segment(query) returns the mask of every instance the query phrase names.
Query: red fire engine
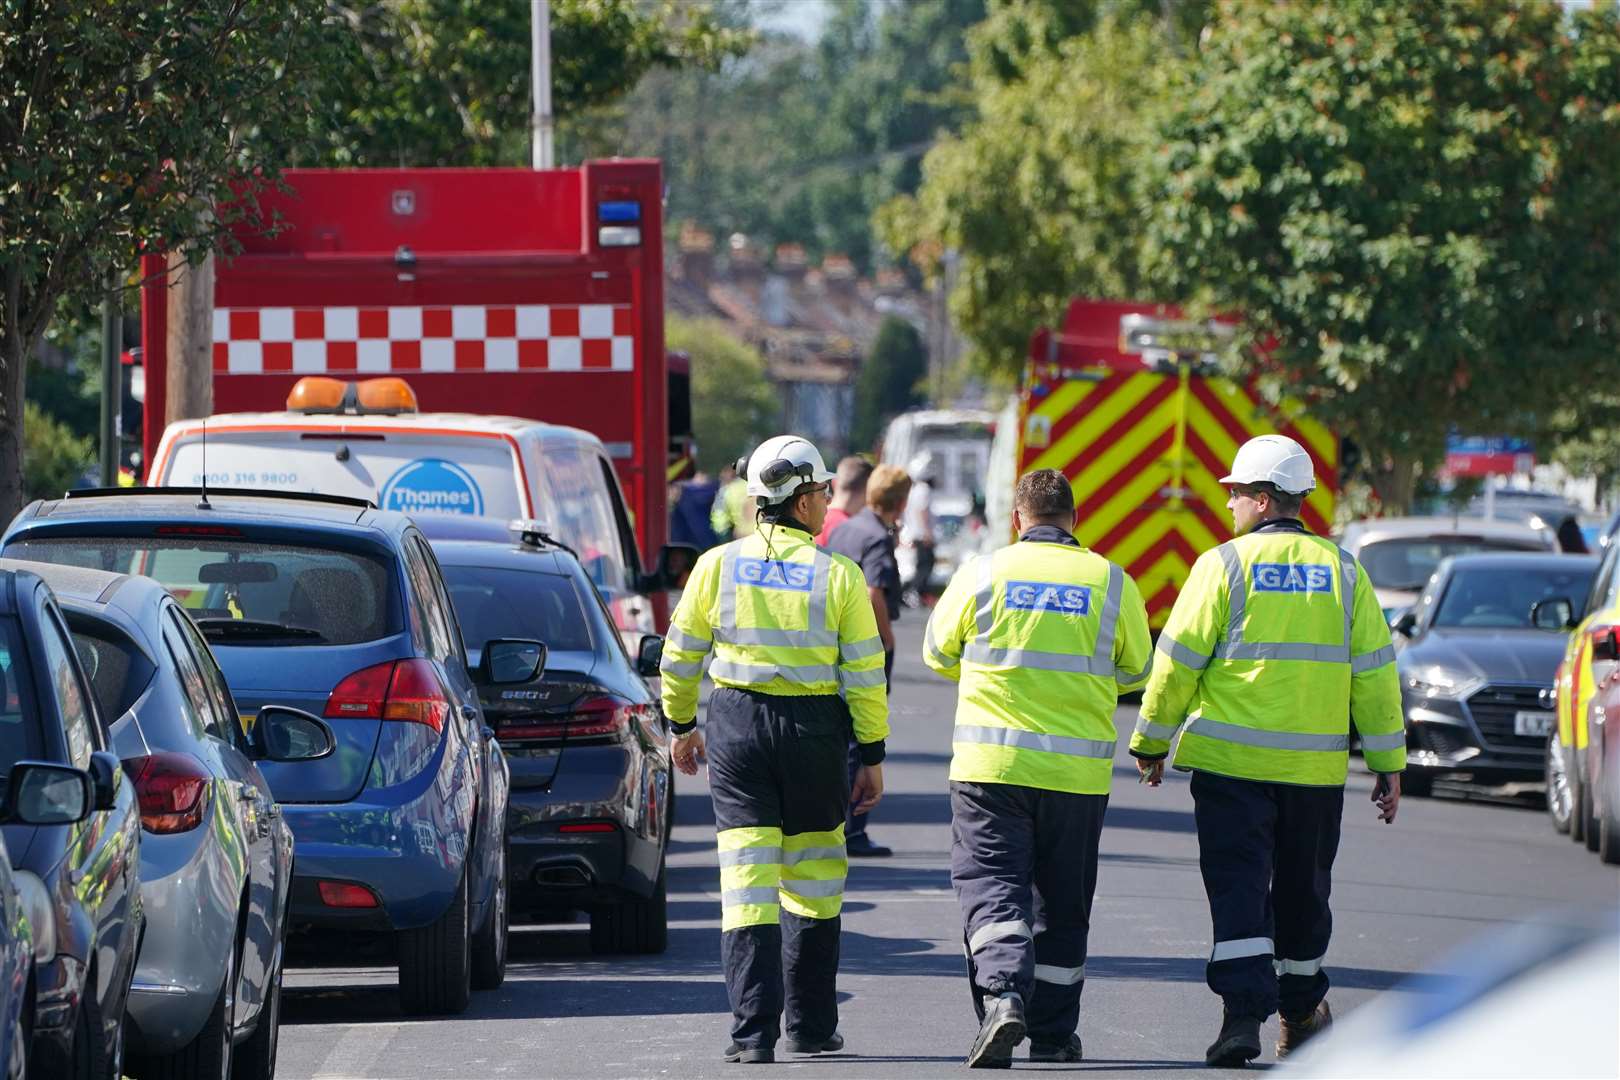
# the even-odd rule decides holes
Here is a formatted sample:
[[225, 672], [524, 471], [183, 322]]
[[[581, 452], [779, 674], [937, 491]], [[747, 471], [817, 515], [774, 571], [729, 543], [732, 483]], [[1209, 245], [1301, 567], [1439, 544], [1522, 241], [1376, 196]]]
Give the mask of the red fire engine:
[[[295, 382], [306, 374], [356, 379], [388, 374], [406, 377], [425, 410], [511, 415], [577, 427], [599, 436], [614, 461], [643, 553], [656, 553], [667, 538], [666, 455], [685, 433], [669, 431], [670, 396], [664, 347], [661, 170], [656, 160], [613, 160], [562, 169], [291, 170], [283, 177], [289, 190], [264, 193], [261, 208], [280, 220], [275, 235], [241, 235], [241, 254], [219, 261], [216, 273], [213, 348], [214, 410], [221, 413], [281, 411]], [[152, 276], [143, 295], [142, 332], [146, 392], [143, 460], [150, 469], [165, 424], [166, 282]], [[163, 268], [155, 258], [145, 267], [151, 276]], [[690, 415], [683, 399], [676, 415]]]

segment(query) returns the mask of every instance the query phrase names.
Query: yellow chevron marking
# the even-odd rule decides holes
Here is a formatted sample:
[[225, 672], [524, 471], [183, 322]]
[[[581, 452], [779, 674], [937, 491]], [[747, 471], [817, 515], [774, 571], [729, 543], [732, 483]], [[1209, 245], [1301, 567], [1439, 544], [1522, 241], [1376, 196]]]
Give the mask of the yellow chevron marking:
[[[1153, 390], [1160, 376], [1144, 375], [1131, 377], [1107, 397], [1095, 403], [1085, 417], [1068, 431], [1033, 463], [1032, 468], [1063, 468], [1072, 462], [1093, 442], [1106, 436], [1121, 440], [1131, 439], [1143, 425], [1129, 431], [1116, 430], [1119, 420]], [[1092, 391], [1100, 384], [1081, 383]], [[1076, 484], [1076, 491], [1084, 490]]]

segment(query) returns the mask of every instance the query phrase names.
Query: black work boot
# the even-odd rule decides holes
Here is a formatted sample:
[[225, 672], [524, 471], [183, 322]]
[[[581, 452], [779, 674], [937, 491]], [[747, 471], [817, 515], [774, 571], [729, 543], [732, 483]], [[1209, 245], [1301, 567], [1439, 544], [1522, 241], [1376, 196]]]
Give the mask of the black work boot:
[[1008, 992], [986, 1000], [984, 1020], [966, 1060], [969, 1068], [1010, 1068], [1013, 1050], [1024, 1038], [1026, 1031], [1023, 1004], [1020, 994]]
[[1033, 1062], [1052, 1062], [1077, 1063], [1083, 1061], [1083, 1049], [1082, 1042], [1078, 1034], [1071, 1034], [1065, 1043], [1051, 1044], [1032, 1040], [1028, 1059]]
[[1275, 1048], [1277, 1057], [1281, 1059], [1296, 1051], [1308, 1041], [1332, 1026], [1332, 1014], [1327, 1002], [1323, 999], [1310, 1014], [1300, 1019], [1291, 1019], [1286, 1015], [1281, 1017], [1280, 1034]]
[[734, 1042], [729, 1044], [724, 1054], [724, 1060], [729, 1063], [755, 1064], [766, 1063], [775, 1063], [774, 1049], [768, 1047], [762, 1048], [743, 1047]]
[[1260, 1034], [1260, 1021], [1252, 1016], [1236, 1014], [1229, 1009], [1224, 1012], [1223, 1024], [1219, 1035], [1206, 1051], [1206, 1064], [1212, 1067], [1242, 1067], [1261, 1054]]
[[827, 1038], [819, 1041], [803, 1039], [790, 1035], [785, 1042], [785, 1049], [787, 1053], [802, 1054], [835, 1053], [841, 1051], [845, 1044], [841, 1035], [835, 1032]]

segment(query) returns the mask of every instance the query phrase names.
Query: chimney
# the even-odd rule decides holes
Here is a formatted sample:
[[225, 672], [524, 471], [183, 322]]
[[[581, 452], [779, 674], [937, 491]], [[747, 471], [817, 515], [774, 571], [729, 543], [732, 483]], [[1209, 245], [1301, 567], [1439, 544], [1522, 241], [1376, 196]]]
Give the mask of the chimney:
[[756, 281], [763, 276], [763, 259], [759, 250], [745, 233], [737, 232], [730, 236], [728, 242], [728, 263], [730, 272], [733, 278], [740, 281]]
[[857, 276], [855, 268], [848, 256], [841, 253], [830, 253], [824, 259], [821, 266], [821, 272], [828, 293], [843, 300], [855, 297], [857, 293]]
[[713, 234], [690, 221], [682, 222], [677, 245], [676, 276], [700, 288], [706, 288], [712, 276], [715, 243]]

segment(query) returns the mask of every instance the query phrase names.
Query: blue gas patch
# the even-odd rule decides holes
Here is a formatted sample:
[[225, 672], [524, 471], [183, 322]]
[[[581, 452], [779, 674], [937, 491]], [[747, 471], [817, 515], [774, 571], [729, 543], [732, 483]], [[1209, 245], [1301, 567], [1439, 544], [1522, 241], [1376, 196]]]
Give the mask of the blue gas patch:
[[426, 513], [452, 513], [479, 516], [484, 512], [481, 488], [467, 471], [454, 463], [441, 459], [418, 459], [407, 464], [395, 472], [381, 489], [380, 508], [413, 514]]
[[1006, 586], [1006, 609], [1050, 612], [1080, 616], [1089, 615], [1091, 608], [1091, 587], [1064, 583], [1052, 583], [1033, 581], [1007, 581]]
[[1252, 568], [1252, 587], [1258, 592], [1297, 593], [1331, 593], [1333, 589], [1331, 567], [1314, 564], [1257, 563]]
[[733, 577], [736, 583], [758, 587], [810, 593], [815, 583], [814, 565], [753, 558], [737, 558]]

